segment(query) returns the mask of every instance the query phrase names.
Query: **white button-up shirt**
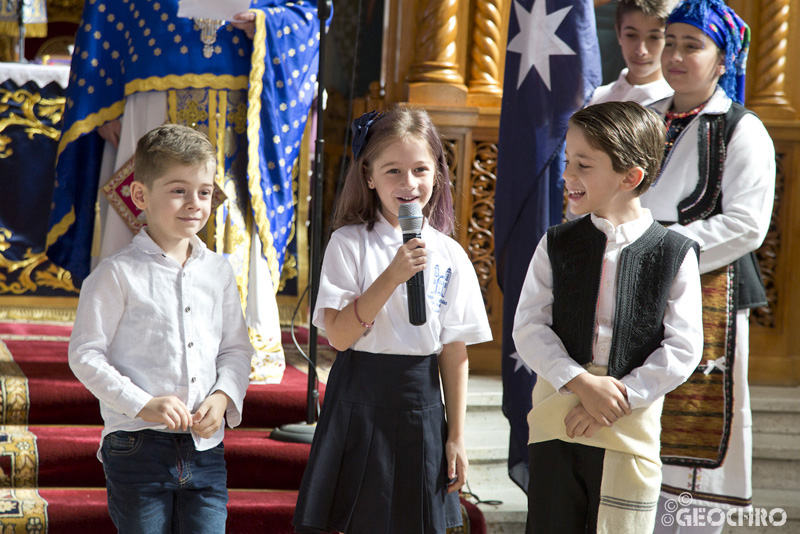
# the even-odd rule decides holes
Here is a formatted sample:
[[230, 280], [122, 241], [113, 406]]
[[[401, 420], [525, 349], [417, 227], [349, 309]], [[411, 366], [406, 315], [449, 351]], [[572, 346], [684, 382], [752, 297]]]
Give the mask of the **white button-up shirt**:
[[[116, 431], [165, 430], [166, 425], [146, 422], [136, 416], [152, 397], [173, 395], [182, 400], [192, 413], [213, 391], [223, 391], [231, 400], [226, 411], [227, 425], [234, 427], [241, 423], [242, 404], [249, 381], [250, 364], [253, 351], [243, 317], [241, 303], [233, 271], [226, 259], [209, 251], [197, 236], [192, 238], [192, 253], [183, 266], [165, 254], [144, 229], [136, 235], [129, 246], [101, 262], [83, 284], [69, 347], [69, 363], [75, 375], [100, 401], [101, 412], [105, 423], [102, 436]], [[224, 424], [211, 438], [205, 439], [193, 434], [196, 450], [206, 450], [217, 446], [223, 440]]]
[[[428, 253], [427, 266], [424, 272], [427, 322], [423, 325], [416, 326], [409, 324], [406, 284], [399, 284], [376, 317], [374, 324], [352, 347], [356, 350], [374, 353], [416, 355], [440, 354], [444, 344], [463, 340], [467, 345], [491, 340], [492, 336], [475, 270], [465, 251], [457, 242], [428, 225], [426, 220], [421, 233]], [[367, 289], [388, 266], [403, 243], [402, 232], [380, 215], [371, 232], [363, 225], [348, 225], [334, 232], [326, 249], [322, 269], [321, 281], [314, 316], [314, 324], [324, 329], [324, 308], [341, 310]]]
[[[664, 318], [664, 339], [660, 348], [653, 352], [642, 365], [621, 378], [627, 389], [628, 400], [633, 409], [644, 407], [676, 388], [688, 378], [700, 362], [703, 344], [702, 313], [702, 299], [697, 256], [692, 248], [687, 254], [671, 286]], [[547, 234], [537, 246], [522, 289], [515, 318], [513, 336], [518, 353], [529, 367], [563, 394], [571, 393], [565, 385], [579, 374], [587, 371], [570, 357], [561, 341], [552, 329], [553, 277], [551, 264], [547, 251]], [[613, 321], [617, 296], [616, 275], [620, 251], [643, 235], [654, 221], [648, 209], [642, 217], [615, 227], [607, 220], [591, 214], [593, 224], [605, 233], [607, 238], [599, 297], [596, 312], [596, 323], [593, 346], [593, 364], [604, 366], [608, 364], [613, 332]]]
[[613, 83], [598, 87], [595, 91], [588, 105], [592, 105], [605, 102], [618, 101], [631, 101], [646, 106], [650, 104], [673, 95], [674, 91], [663, 78], [650, 83], [639, 85], [633, 85], [627, 81], [628, 68], [624, 68], [621, 72], [617, 80]]

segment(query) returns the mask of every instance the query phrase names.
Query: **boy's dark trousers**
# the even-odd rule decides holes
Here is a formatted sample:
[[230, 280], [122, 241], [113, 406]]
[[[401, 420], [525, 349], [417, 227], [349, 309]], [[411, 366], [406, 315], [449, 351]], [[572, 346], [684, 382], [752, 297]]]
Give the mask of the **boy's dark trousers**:
[[592, 534], [596, 532], [605, 449], [556, 440], [529, 444], [529, 462], [528, 515], [526, 534]]
[[101, 449], [108, 493], [109, 513], [120, 534], [168, 534], [172, 533], [217, 534], [225, 532], [228, 498], [226, 469], [223, 444], [206, 451], [196, 451], [191, 434], [143, 430], [135, 432], [114, 432], [104, 437]]

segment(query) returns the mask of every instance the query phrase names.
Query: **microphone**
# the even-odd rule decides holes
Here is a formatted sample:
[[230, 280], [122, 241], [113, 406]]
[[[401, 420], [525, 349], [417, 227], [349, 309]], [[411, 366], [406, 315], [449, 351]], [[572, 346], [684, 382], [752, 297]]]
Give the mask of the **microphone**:
[[[417, 326], [425, 324], [426, 320], [424, 277], [424, 272], [417, 272], [406, 282], [407, 286], [407, 292], [409, 316], [409, 320], [411, 324]], [[421, 232], [424, 220], [421, 209], [418, 203], [412, 202], [413, 203], [399, 204], [398, 219], [403, 235], [403, 242], [406, 243], [412, 239], [421, 237]]]

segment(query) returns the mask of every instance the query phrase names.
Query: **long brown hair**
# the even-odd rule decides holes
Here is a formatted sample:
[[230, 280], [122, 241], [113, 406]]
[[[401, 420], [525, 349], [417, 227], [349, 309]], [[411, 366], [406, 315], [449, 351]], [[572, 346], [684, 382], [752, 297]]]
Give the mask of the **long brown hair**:
[[435, 174], [432, 195], [423, 212], [430, 225], [446, 235], [452, 234], [455, 220], [451, 195], [449, 170], [438, 130], [427, 113], [422, 109], [407, 107], [397, 107], [385, 113], [372, 124], [367, 135], [365, 144], [358, 157], [351, 161], [342, 189], [335, 203], [332, 228], [337, 229], [350, 224], [366, 224], [370, 231], [377, 220], [380, 207], [380, 200], [376, 191], [368, 187], [367, 180], [371, 173], [373, 163], [386, 148], [396, 142], [411, 138], [427, 142], [435, 165]]

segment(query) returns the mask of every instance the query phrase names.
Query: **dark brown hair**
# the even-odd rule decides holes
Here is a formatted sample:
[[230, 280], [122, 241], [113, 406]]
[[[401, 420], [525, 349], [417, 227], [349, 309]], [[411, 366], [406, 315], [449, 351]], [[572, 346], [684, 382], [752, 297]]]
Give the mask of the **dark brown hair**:
[[214, 148], [208, 138], [203, 134], [189, 127], [175, 124], [165, 124], [148, 132], [138, 141], [134, 161], [134, 179], [142, 183], [150, 190], [155, 180], [162, 176], [172, 167], [179, 165], [199, 167], [216, 160]]
[[570, 126], [579, 127], [584, 134], [590, 146], [607, 154], [610, 158], [614, 172], [624, 173], [635, 167], [641, 167], [644, 171], [644, 177], [634, 192], [637, 196], [643, 194], [650, 186], [659, 174], [665, 147], [665, 129], [663, 120], [654, 112], [634, 102], [607, 102], [586, 107], [572, 115], [569, 121]]
[[454, 215], [450, 185], [449, 170], [438, 130], [425, 110], [409, 107], [397, 107], [385, 113], [371, 125], [359, 157], [351, 161], [341, 192], [336, 200], [333, 219], [333, 228], [337, 229], [350, 224], [366, 224], [370, 231], [378, 217], [380, 206], [380, 200], [376, 191], [369, 188], [367, 182], [372, 170], [373, 163], [386, 148], [396, 142], [411, 138], [421, 140], [428, 145], [435, 167], [434, 183], [431, 198], [423, 210], [423, 214], [427, 217], [430, 225], [446, 235], [452, 234], [454, 227]]
[[617, 32], [621, 31], [623, 17], [632, 12], [642, 12], [645, 16], [657, 18], [662, 24], [666, 25], [666, 21], [668, 16], [677, 3], [677, 0], [618, 0], [615, 17], [615, 24]]

